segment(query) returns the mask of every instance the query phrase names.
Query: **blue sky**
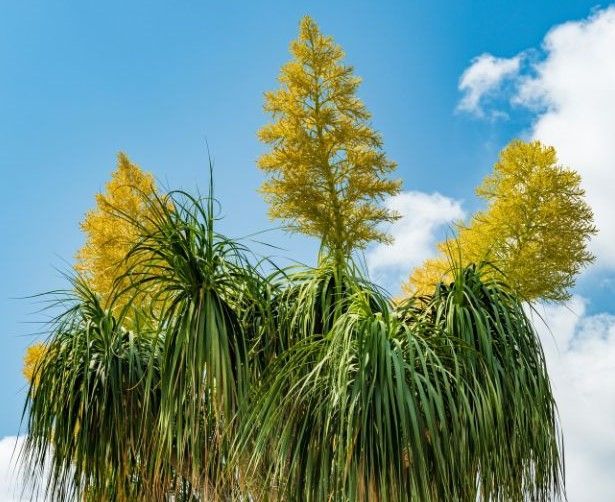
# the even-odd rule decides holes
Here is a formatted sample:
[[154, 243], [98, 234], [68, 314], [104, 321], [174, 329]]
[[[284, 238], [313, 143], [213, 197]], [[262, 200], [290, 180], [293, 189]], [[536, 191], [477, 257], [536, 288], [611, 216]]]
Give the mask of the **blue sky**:
[[[39, 327], [29, 322], [42, 319], [30, 313], [38, 307], [33, 301], [15, 299], [66, 285], [55, 268], [66, 269], [83, 239], [77, 225], [112, 172], [116, 153], [121, 149], [168, 187], [193, 189], [207, 184], [206, 139], [215, 160], [216, 191], [226, 213], [219, 229], [233, 237], [275, 228], [256, 189], [264, 179], [254, 163], [263, 148], [256, 139], [256, 130], [268, 120], [262, 111], [262, 92], [275, 87], [279, 68], [288, 58], [288, 42], [296, 37], [299, 18], [308, 13], [346, 49], [347, 61], [364, 80], [359, 93], [373, 115], [373, 124], [383, 135], [387, 154], [398, 163], [405, 191], [420, 192], [439, 209], [445, 201], [460, 214], [469, 214], [478, 207], [472, 191], [490, 169], [500, 149], [515, 136], [559, 139], [568, 159], [597, 167], [587, 175], [595, 187], [610, 179], [600, 158], [587, 163], [572, 150], [551, 112], [565, 109], [560, 86], [553, 84], [561, 54], [567, 58], [566, 47], [544, 45], [548, 32], [568, 21], [582, 20], [598, 28], [569, 35], [598, 48], [596, 68], [601, 72], [600, 49], [611, 43], [608, 21], [604, 32], [595, 20], [609, 10], [597, 10], [595, 2], [567, 1], [532, 2], [243, 2], [106, 2], [87, 5], [83, 2], [4, 2], [0, 19], [0, 155], [2, 211], [0, 215], [2, 279], [0, 283], [0, 438], [17, 434], [25, 390], [21, 372], [22, 353]], [[606, 323], [597, 336], [609, 340], [611, 314], [615, 313], [615, 252], [606, 244], [598, 248], [598, 264], [581, 279], [575, 295], [577, 317], [562, 329], [570, 329], [570, 339], [578, 339], [598, 317]], [[282, 253], [310, 263], [317, 249], [314, 242], [274, 230], [264, 238], [287, 250]], [[403, 260], [374, 274], [393, 290], [406, 271]], [[426, 227], [417, 246], [429, 247], [446, 228], [447, 215]], [[586, 109], [571, 114], [598, 126], [605, 117], [593, 114], [593, 100]], [[545, 90], [526, 99], [518, 91], [532, 77]], [[472, 89], [478, 97], [475, 107], [460, 112], [459, 103]], [[461, 77], [473, 67], [484, 76], [459, 89]], [[496, 71], [518, 56], [518, 69], [503, 75]], [[613, 87], [603, 88], [607, 109], [615, 100]], [[566, 312], [551, 305], [555, 325]], [[599, 211], [603, 222], [610, 207], [603, 204]], [[605, 201], [598, 189], [594, 191], [598, 205]], [[612, 460], [612, 450], [595, 453]], [[493, 55], [493, 60], [479, 58], [485, 54]]]

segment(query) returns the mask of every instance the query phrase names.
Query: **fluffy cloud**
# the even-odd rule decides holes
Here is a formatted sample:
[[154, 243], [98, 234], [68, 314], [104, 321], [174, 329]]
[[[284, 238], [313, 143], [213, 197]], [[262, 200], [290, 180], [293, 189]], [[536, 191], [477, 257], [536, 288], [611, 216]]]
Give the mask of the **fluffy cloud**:
[[[484, 54], [475, 58], [470, 67], [467, 68], [462, 75], [459, 82], [459, 88], [464, 95], [458, 105], [458, 110], [472, 113], [479, 116], [485, 115], [482, 105], [483, 99], [499, 90], [504, 81], [517, 75], [523, 55], [518, 55], [512, 58], [499, 58], [489, 54]], [[492, 116], [501, 114], [497, 111], [491, 113]]]
[[390, 226], [389, 231], [394, 239], [393, 245], [378, 245], [369, 250], [366, 257], [368, 267], [372, 275], [380, 282], [387, 283], [386, 279], [382, 281], [383, 275], [394, 274], [397, 283], [401, 277], [406, 278], [410, 270], [435, 254], [435, 244], [440, 232], [455, 221], [464, 217], [460, 202], [437, 193], [428, 194], [423, 192], [407, 191], [390, 198], [385, 204], [388, 208], [400, 214], [402, 218]]
[[536, 76], [523, 79], [515, 101], [526, 106], [539, 106], [543, 108], [533, 126], [532, 136], [556, 147], [561, 161], [579, 171], [587, 191], [587, 198], [594, 211], [599, 233], [593, 242], [593, 248], [599, 259], [599, 265], [611, 268], [615, 267], [615, 226], [612, 221], [615, 214], [615, 199], [612, 194], [615, 185], [615, 6], [599, 12], [584, 21], [567, 23], [557, 27], [548, 34], [544, 41], [545, 59], [535, 65]]
[[615, 429], [612, 424], [615, 413], [615, 315], [608, 314], [586, 315], [587, 300], [575, 296], [570, 302], [564, 305], [552, 305], [539, 308], [539, 313], [546, 322], [546, 326], [536, 315], [535, 324], [541, 338], [564, 432], [568, 499], [572, 502], [592, 502], [612, 500], [612, 496], [615, 492]]
[[[615, 268], [615, 199], [612, 194], [615, 182], [615, 6], [595, 12], [585, 20], [564, 23], [555, 27], [546, 35], [540, 51], [536, 51], [537, 58], [510, 74], [515, 80], [504, 93], [512, 105], [525, 107], [535, 114], [530, 137], [556, 147], [561, 162], [577, 170], [582, 176], [588, 201], [594, 210], [599, 233], [592, 241], [592, 249], [598, 258], [597, 267]], [[509, 60], [502, 60], [489, 55], [481, 55], [464, 73], [459, 86], [465, 93], [459, 105], [462, 110], [474, 111], [473, 106], [479, 107], [488, 85], [462, 87], [466, 76], [490, 73], [484, 69], [490, 67], [490, 58], [508, 69], [515, 68], [511, 61], [519, 61], [521, 54]], [[503, 61], [509, 61], [507, 67]]]

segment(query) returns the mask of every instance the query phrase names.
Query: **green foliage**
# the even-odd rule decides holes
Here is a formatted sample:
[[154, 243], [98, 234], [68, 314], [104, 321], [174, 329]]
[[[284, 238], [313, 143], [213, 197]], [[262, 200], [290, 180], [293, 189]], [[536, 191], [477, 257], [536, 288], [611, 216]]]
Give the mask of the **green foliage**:
[[[214, 232], [213, 200], [209, 199], [205, 207], [197, 200], [184, 193], [173, 194], [173, 209], [162, 199], [157, 206], [158, 212], [145, 228], [151, 228], [129, 254], [137, 260], [143, 270], [132, 274], [132, 285], [139, 290], [140, 286], [155, 283], [161, 294], [152, 302], [157, 313], [161, 334], [164, 338], [161, 362], [161, 405], [159, 421], [160, 442], [156, 455], [164, 462], [164, 457], [175, 456], [177, 460], [176, 468], [194, 484], [215, 487], [220, 481], [225, 429], [235, 415], [238, 404], [250, 379], [248, 351], [255, 335], [245, 328], [241, 314], [255, 299], [251, 292], [260, 280], [244, 255], [245, 250], [238, 244]], [[186, 399], [186, 396], [202, 396], [202, 399]]]
[[[351, 261], [342, 267], [333, 259], [322, 258], [317, 269], [296, 267], [264, 277], [252, 264], [246, 248], [214, 232], [213, 201], [177, 192], [155, 199], [149, 219], [138, 226], [141, 236], [125, 258], [139, 265], [117, 280], [129, 289], [113, 288], [122, 307], [117, 317], [101, 307], [98, 295], [77, 279], [73, 301], [51, 326], [46, 355], [37, 366], [26, 407], [29, 435], [23, 454], [32, 479], [40, 475], [48, 458], [52, 463], [50, 484], [41, 488], [52, 500], [159, 500], [174, 494], [178, 500], [228, 499], [451, 500], [548, 500], [564, 491], [556, 411], [540, 345], [517, 297], [482, 269], [460, 268], [449, 286], [441, 285], [430, 295], [395, 305], [382, 290], [365, 280]], [[151, 286], [150, 304], [136, 303]], [[131, 313], [131, 330], [121, 318]], [[154, 319], [139, 325], [139, 318]]]
[[[213, 200], [198, 200], [180, 191], [153, 200], [148, 218], [130, 221], [142, 233], [125, 258], [136, 266], [117, 278], [117, 283], [129, 287], [114, 287], [110, 308], [117, 302], [124, 306], [118, 319], [101, 308], [99, 297], [80, 279], [76, 285], [87, 299], [72, 306], [60, 319], [70, 319], [50, 326], [50, 344], [41, 366], [38, 387], [32, 386], [27, 402], [30, 434], [25, 455], [41, 468], [52, 444], [54, 461], [61, 466], [53, 472], [54, 487], [47, 493], [60, 500], [86, 495], [94, 500], [131, 500], [193, 492], [201, 496], [226, 498], [233, 493], [231, 473], [225, 470], [226, 437], [247, 384], [254, 378], [249, 351], [259, 352], [260, 334], [255, 328], [257, 313], [261, 311], [262, 280], [248, 261], [241, 246], [214, 232]], [[149, 345], [126, 362], [122, 351], [123, 343], [131, 346], [143, 336]], [[99, 442], [81, 437], [87, 422], [106, 428]], [[137, 410], [131, 415], [120, 390], [129, 388], [139, 395]], [[81, 383], [79, 370], [110, 395], [108, 399]], [[49, 412], [51, 398], [60, 395], [70, 397], [59, 411]], [[102, 355], [91, 351], [91, 329], [104, 345]], [[65, 338], [79, 345], [67, 352], [56, 348]], [[81, 369], [69, 370], [76, 357]], [[81, 466], [73, 473], [70, 466], [77, 461]], [[80, 415], [69, 414], [74, 407], [82, 410]], [[122, 421], [121, 427], [113, 428], [112, 421]], [[68, 443], [59, 443], [58, 430]], [[134, 333], [121, 326], [128, 324], [134, 328]], [[124, 322], [124, 315], [131, 315], [130, 323]], [[150, 328], [138, 323], [145, 318]], [[116, 216], [131, 217], [119, 210]], [[151, 303], [140, 303], [145, 296]], [[72, 487], [64, 494], [64, 486]]]
[[[453, 388], [462, 405], [448, 408], [462, 417], [461, 427], [452, 433], [455, 438], [465, 436], [468, 444], [459, 451], [463, 462], [468, 462], [463, 469], [474, 473], [480, 498], [484, 500], [549, 500], [563, 489], [563, 460], [560, 453], [562, 439], [558, 433], [556, 408], [540, 343], [518, 295], [498, 279], [490, 265], [452, 266], [452, 283], [441, 284], [428, 296], [408, 300], [399, 307], [400, 314], [408, 321], [421, 326], [424, 335], [437, 337], [447, 346], [441, 358], [453, 363], [456, 382]], [[477, 495], [471, 491], [462, 500], [475, 500]]]
[[[237, 465], [248, 466], [248, 488], [262, 497], [283, 500], [477, 500], [520, 500], [527, 496], [544, 501], [561, 491], [562, 475], [554, 404], [540, 345], [519, 301], [501, 284], [483, 280], [473, 268], [459, 270], [455, 283], [422, 300], [414, 300], [393, 310], [383, 293], [351, 273], [344, 275], [344, 306], [330, 319], [330, 329], [297, 342], [265, 372], [261, 385], [248, 398], [234, 450]], [[305, 311], [291, 299], [287, 309], [297, 311], [300, 325], [314, 326], [320, 322], [315, 312], [328, 311], [329, 301], [322, 293], [322, 270], [314, 270], [314, 280], [302, 292], [322, 306]]]
[[[122, 327], [119, 320], [101, 307], [99, 298], [80, 277], [73, 281], [73, 290], [56, 296], [51, 307], [65, 309], [49, 326], [50, 335], [44, 356], [37, 364], [27, 400], [27, 423], [28, 435], [22, 456], [31, 476], [35, 479], [45, 470], [46, 463], [50, 461], [49, 485], [41, 487], [48, 498], [60, 501], [83, 497], [94, 500], [132, 500], [135, 494], [146, 488], [148, 479], [142, 463], [152, 445], [153, 431], [151, 425], [159, 398], [155, 389], [148, 389], [142, 384], [147, 375], [159, 380], [157, 367], [150, 359], [156, 340], [146, 329], [132, 332]], [[147, 410], [143, 406], [145, 402], [151, 403]]]

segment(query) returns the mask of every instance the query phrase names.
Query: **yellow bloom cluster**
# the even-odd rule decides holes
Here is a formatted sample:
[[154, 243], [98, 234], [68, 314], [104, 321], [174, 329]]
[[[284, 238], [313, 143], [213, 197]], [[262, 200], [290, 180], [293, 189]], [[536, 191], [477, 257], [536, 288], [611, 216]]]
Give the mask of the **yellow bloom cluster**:
[[96, 207], [85, 215], [81, 227], [86, 236], [86, 241], [83, 247], [78, 251], [75, 269], [84, 274], [93, 290], [100, 294], [103, 303], [107, 301], [114, 287], [123, 287], [122, 281], [118, 284], [117, 279], [130, 268], [130, 264], [125, 261], [126, 255], [138, 238], [138, 230], [133, 221], [145, 223], [148, 213], [148, 199], [156, 190], [153, 176], [132, 163], [124, 153], [119, 153], [117, 167], [107, 185], [105, 194], [99, 193], [96, 197]]
[[495, 265], [520, 297], [527, 300], [545, 299], [559, 301], [569, 297], [568, 289], [573, 285], [576, 274], [594, 259], [587, 248], [588, 240], [595, 232], [592, 210], [585, 201], [580, 176], [576, 171], [557, 165], [556, 150], [537, 141], [527, 143], [517, 140], [512, 142], [502, 151], [491, 175], [487, 176], [477, 191], [477, 195], [487, 201], [487, 208], [475, 214], [468, 225], [459, 225], [456, 237], [439, 245], [440, 256], [427, 261], [413, 272], [403, 291], [409, 294], [430, 292], [439, 281], [451, 279], [448, 253], [453, 260], [458, 253], [463, 264], [487, 261]]
[[[81, 226], [86, 236], [86, 242], [78, 252], [75, 267], [88, 281], [92, 289], [100, 295], [103, 305], [108, 301], [114, 287], [122, 288], [127, 282], [120, 277], [133, 265], [125, 259], [128, 252], [135, 243], [139, 234], [134, 222], [145, 224], [148, 216], [148, 197], [152, 196], [156, 190], [153, 176], [132, 163], [124, 153], [119, 153], [117, 167], [107, 185], [105, 194], [99, 193], [96, 197], [96, 207], [87, 213]], [[28, 348], [24, 357], [23, 373], [26, 379], [31, 383], [36, 366], [46, 354], [46, 345], [37, 342]], [[115, 307], [122, 307], [117, 302]]]
[[271, 150], [260, 157], [258, 165], [270, 176], [261, 189], [270, 207], [270, 216], [284, 221], [288, 229], [321, 238], [323, 246], [347, 256], [353, 249], [365, 247], [370, 241], [386, 241], [388, 236], [377, 228], [377, 224], [394, 220], [397, 215], [377, 204], [384, 196], [398, 193], [400, 181], [387, 179], [386, 175], [395, 169], [396, 164], [387, 159], [381, 149], [382, 143], [381, 136], [369, 126], [370, 114], [355, 94], [361, 80], [353, 74], [353, 68], [342, 64], [344, 53], [331, 37], [323, 35], [314, 21], [307, 16], [301, 20], [299, 38], [291, 44], [292, 60], [283, 66], [279, 78], [281, 89], [266, 93], [265, 110], [273, 115], [274, 122], [263, 127], [259, 132], [259, 138], [271, 146]]
[[35, 343], [27, 348], [26, 352], [24, 356], [22, 372], [27, 381], [31, 383], [33, 379], [35, 370], [37, 366], [43, 358], [46, 352], [46, 348], [45, 344], [41, 343]]

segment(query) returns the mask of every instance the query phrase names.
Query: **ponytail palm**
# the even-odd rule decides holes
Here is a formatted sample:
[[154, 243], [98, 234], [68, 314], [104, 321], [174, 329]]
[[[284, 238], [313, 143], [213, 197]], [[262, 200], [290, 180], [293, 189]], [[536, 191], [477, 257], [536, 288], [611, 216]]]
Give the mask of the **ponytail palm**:
[[[117, 318], [81, 280], [76, 280], [72, 305], [53, 325], [46, 355], [35, 371], [28, 401], [30, 434], [24, 455], [37, 472], [49, 457], [53, 465], [47, 495], [61, 501], [77, 495], [94, 500], [139, 500], [169, 496], [217, 499], [248, 497], [257, 500], [408, 500], [546, 500], [564, 491], [556, 411], [540, 344], [519, 300], [506, 286], [474, 266], [458, 269], [451, 284], [440, 284], [431, 295], [395, 303], [348, 261], [345, 266], [323, 254], [316, 269], [295, 268], [264, 277], [252, 265], [245, 247], [214, 232], [213, 202], [178, 192], [152, 201], [152, 217], [141, 226], [141, 236], [126, 258], [136, 266], [117, 283], [131, 286], [115, 293], [124, 305]], [[136, 306], [149, 287], [151, 303]]]
[[262, 280], [247, 258], [247, 249], [214, 231], [214, 199], [197, 199], [184, 192], [172, 192], [168, 197], [155, 199], [153, 215], [142, 227], [143, 235], [128, 255], [137, 265], [129, 275], [131, 284], [130, 293], [139, 299], [143, 289], [155, 287], [156, 293], [150, 306], [150, 314], [157, 322], [161, 354], [152, 358], [152, 363], [160, 362], [160, 407], [157, 426], [157, 438], [151, 462], [155, 477], [168, 460], [172, 459], [173, 468], [187, 480], [194, 492], [210, 496], [230, 496], [232, 485], [224, 468], [226, 453], [226, 436], [249, 384], [254, 377], [250, 354], [260, 337], [255, 323], [245, 315], [267, 310], [261, 307]]
[[552, 495], [563, 495], [563, 460], [560, 452], [562, 439], [559, 431], [556, 407], [540, 342], [520, 300], [503, 282], [492, 278], [500, 274], [494, 273], [489, 265], [452, 268], [453, 283], [438, 285], [432, 295], [410, 299], [397, 310], [408, 323], [422, 326], [426, 336], [437, 337], [443, 344], [443, 357], [456, 377], [454, 388], [464, 406], [456, 410], [461, 414], [462, 426], [455, 434], [467, 436], [468, 480], [475, 479], [478, 492], [482, 500], [550, 500]]
[[[328, 319], [332, 327], [323, 333], [316, 333], [299, 341], [269, 368], [260, 387], [245, 404], [248, 411], [234, 447], [240, 461], [246, 463], [253, 472], [262, 476], [265, 492], [280, 499], [362, 499], [372, 496], [392, 497], [406, 493], [413, 483], [420, 483], [420, 470], [410, 467], [408, 447], [422, 447], [423, 441], [409, 442], [410, 434], [423, 435], [423, 424], [420, 417], [411, 417], [409, 411], [415, 411], [412, 401], [419, 398], [413, 387], [412, 370], [404, 360], [405, 347], [409, 342], [412, 351], [417, 348], [408, 329], [389, 312], [386, 299], [376, 290], [346, 275], [343, 309]], [[324, 299], [318, 282], [313, 282], [314, 289], [302, 291], [316, 301]], [[304, 323], [324, 324], [326, 320], [312, 319], [313, 311], [297, 314]], [[432, 368], [444, 379], [446, 375], [437, 365]], [[420, 352], [434, 355], [427, 347], [421, 347]], [[313, 273], [318, 277], [323, 271], [317, 270]], [[416, 456], [424, 462], [425, 455]]]
[[[454, 284], [442, 288], [422, 304], [407, 304], [395, 311], [381, 291], [363, 280], [346, 275], [345, 307], [330, 320], [331, 328], [325, 333], [316, 333], [299, 341], [266, 371], [261, 387], [246, 401], [247, 412], [235, 442], [236, 461], [248, 466], [252, 475], [259, 476], [267, 498], [296, 500], [474, 500], [478, 496], [485, 500], [520, 500], [526, 496], [543, 501], [562, 489], [557, 427], [553, 401], [540, 347], [521, 305], [499, 283], [483, 283], [475, 269], [465, 269]], [[294, 319], [299, 325], [314, 322], [311, 311]], [[324, 298], [317, 286], [311, 292], [312, 299]]]
[[[46, 486], [38, 486], [50, 499], [62, 501], [84, 496], [93, 500], [132, 500], [137, 493], [147, 491], [147, 479], [142, 462], [149, 456], [153, 434], [151, 421], [158, 405], [158, 391], [152, 386], [146, 388], [142, 382], [147, 378], [159, 381], [157, 362], [153, 359], [155, 339], [143, 326], [136, 332], [125, 329], [118, 318], [102, 308], [99, 299], [81, 278], [73, 280], [74, 290], [58, 296], [56, 307], [67, 309], [50, 323], [50, 337], [44, 356], [34, 369], [34, 375], [27, 399], [29, 432], [22, 455], [33, 480], [37, 480], [37, 474], [49, 469], [49, 478]], [[146, 401], [149, 405], [144, 414]]]
[[[133, 269], [119, 277], [108, 312], [102, 308], [99, 297], [80, 279], [75, 284], [75, 302], [52, 326], [48, 350], [34, 377], [27, 403], [30, 435], [25, 454], [34, 466], [33, 475], [42, 470], [48, 455], [54, 460], [48, 495], [61, 500], [83, 495], [96, 500], [138, 500], [148, 497], [162, 498], [174, 493], [179, 496], [230, 496], [233, 487], [225, 465], [227, 437], [243, 395], [259, 366], [251, 352], [258, 354], [265, 325], [257, 319], [267, 317], [267, 305], [260, 300], [267, 287], [249, 261], [242, 246], [214, 232], [213, 200], [194, 198], [183, 192], [174, 192], [165, 197], [152, 197], [149, 202], [149, 216], [144, 221], [130, 220], [142, 235], [126, 257]], [[112, 315], [116, 302], [124, 306], [118, 319]], [[67, 396], [67, 401], [53, 402], [57, 396]], [[128, 214], [118, 211], [117, 217], [132, 218]], [[141, 304], [146, 297], [151, 303]]]

